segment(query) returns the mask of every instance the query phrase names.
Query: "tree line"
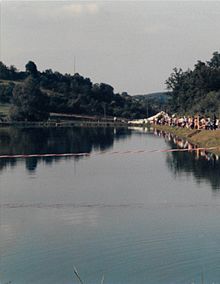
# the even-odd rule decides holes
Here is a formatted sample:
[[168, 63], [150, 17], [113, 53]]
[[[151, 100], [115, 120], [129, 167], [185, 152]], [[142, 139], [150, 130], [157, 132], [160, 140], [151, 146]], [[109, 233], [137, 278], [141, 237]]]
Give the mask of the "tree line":
[[124, 92], [120, 94], [114, 92], [114, 89], [111, 85], [104, 83], [97, 84], [77, 73], [73, 75], [69, 74], [64, 74], [48, 69], [42, 72], [38, 71], [36, 64], [30, 60], [25, 67], [25, 71], [19, 71], [13, 66], [8, 67], [1, 62], [0, 63], [0, 102], [12, 104], [10, 115], [12, 120], [22, 120], [35, 121], [46, 120], [51, 112], [60, 113], [90, 115], [123, 117], [132, 119], [146, 117], [146, 113], [152, 116], [155, 112], [151, 107], [142, 101], [136, 99]]
[[171, 98], [169, 102], [169, 110], [176, 113], [193, 115], [198, 114], [205, 115], [209, 116], [214, 113], [220, 116], [220, 53], [216, 51], [213, 54], [210, 60], [205, 62], [199, 61], [195, 64], [193, 70], [189, 69], [184, 71], [180, 68], [174, 68], [169, 78], [167, 79], [166, 84], [167, 88], [172, 91], [171, 94]]

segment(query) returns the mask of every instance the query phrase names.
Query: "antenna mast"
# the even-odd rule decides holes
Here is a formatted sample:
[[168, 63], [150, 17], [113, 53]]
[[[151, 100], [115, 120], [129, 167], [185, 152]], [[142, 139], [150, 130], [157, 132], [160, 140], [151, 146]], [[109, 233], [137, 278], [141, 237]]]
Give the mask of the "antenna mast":
[[76, 56], [74, 56], [74, 76], [76, 73]]
[[2, 61], [2, 22], [3, 24], [2, 17], [2, 13], [3, 5], [1, 0], [0, 3], [0, 61]]

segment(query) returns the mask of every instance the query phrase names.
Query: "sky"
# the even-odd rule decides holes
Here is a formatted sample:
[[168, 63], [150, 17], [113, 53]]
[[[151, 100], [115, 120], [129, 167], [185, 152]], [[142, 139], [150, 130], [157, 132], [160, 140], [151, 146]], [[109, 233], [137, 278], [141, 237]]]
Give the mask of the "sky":
[[40, 71], [50, 68], [55, 71], [74, 74], [74, 56], [75, 58], [75, 71], [86, 77], [90, 78], [94, 83], [107, 83], [113, 86], [116, 92], [127, 92], [131, 95], [151, 93], [166, 90], [165, 82], [174, 67], [180, 67], [184, 69], [192, 68], [198, 60], [206, 61], [210, 59], [214, 51], [220, 51], [220, 1], [74, 1], [17, 1], [1, 0], [0, 43], [0, 59], [7, 65], [14, 65], [20, 70], [24, 70], [26, 63], [30, 60], [34, 61]]

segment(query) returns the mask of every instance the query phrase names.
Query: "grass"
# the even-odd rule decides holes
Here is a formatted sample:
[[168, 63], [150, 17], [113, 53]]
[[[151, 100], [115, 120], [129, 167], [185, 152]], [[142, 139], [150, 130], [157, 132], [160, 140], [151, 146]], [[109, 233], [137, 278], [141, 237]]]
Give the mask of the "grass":
[[18, 84], [22, 84], [23, 82], [24, 81], [20, 81], [6, 80], [0, 79], [0, 84], [5, 85], [7, 85], [11, 83]]
[[193, 144], [199, 147], [207, 148], [211, 147], [215, 147], [217, 148], [211, 151], [212, 152], [219, 155], [220, 153], [220, 130], [199, 130], [183, 128], [178, 127], [164, 126], [155, 125], [155, 128], [159, 130], [165, 131], [173, 134], [188, 141]]
[[9, 104], [4, 104], [0, 103], [0, 116], [8, 116], [11, 105]]

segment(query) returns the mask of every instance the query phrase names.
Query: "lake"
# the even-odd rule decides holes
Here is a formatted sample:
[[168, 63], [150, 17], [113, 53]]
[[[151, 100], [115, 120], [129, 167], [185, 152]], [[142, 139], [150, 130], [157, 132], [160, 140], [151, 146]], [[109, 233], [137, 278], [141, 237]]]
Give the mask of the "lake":
[[174, 137], [155, 131], [102, 128], [1, 128], [0, 133], [0, 155], [59, 153], [91, 153], [87, 156], [65, 157], [40, 157], [21, 159], [0, 159], [0, 283], [33, 284], [65, 284], [78, 283], [72, 267], [76, 267], [83, 281], [90, 284], [100, 283], [104, 274], [106, 284], [145, 283], [220, 283], [220, 162], [216, 156], [202, 152], [176, 152], [150, 151], [177, 148], [184, 144]]

